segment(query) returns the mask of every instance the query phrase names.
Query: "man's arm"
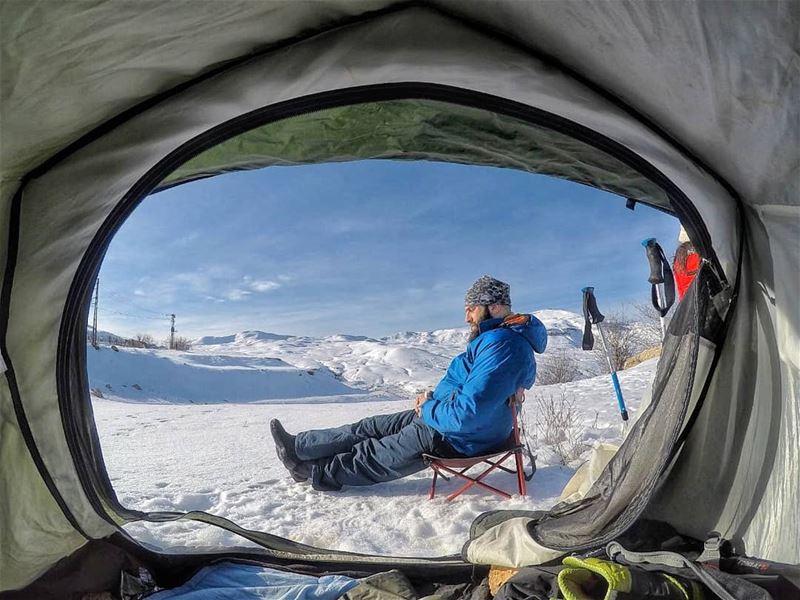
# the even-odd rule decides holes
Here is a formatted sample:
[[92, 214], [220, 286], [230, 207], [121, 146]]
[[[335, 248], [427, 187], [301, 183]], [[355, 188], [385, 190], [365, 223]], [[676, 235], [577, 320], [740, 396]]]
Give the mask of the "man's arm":
[[424, 421], [442, 433], [460, 433], [478, 431], [485, 419], [492, 417], [492, 413], [505, 404], [506, 400], [517, 391], [529, 366], [529, 345], [524, 347], [502, 338], [493, 338], [478, 346], [473, 366], [460, 392], [450, 399], [436, 399], [425, 402], [422, 406], [421, 413]]

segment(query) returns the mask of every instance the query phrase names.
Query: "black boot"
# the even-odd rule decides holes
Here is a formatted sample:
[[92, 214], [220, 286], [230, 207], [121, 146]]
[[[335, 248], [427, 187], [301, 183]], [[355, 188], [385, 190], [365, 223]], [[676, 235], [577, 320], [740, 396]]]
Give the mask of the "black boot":
[[296, 464], [294, 468], [290, 469], [290, 474], [296, 482], [304, 482], [308, 480], [312, 477], [312, 461], [301, 461]]
[[[278, 419], [272, 419], [270, 422], [270, 432], [273, 438], [275, 444], [277, 456], [284, 466], [292, 475], [298, 481], [305, 481], [308, 477], [297, 479], [303, 475], [300, 471], [306, 471], [299, 467], [302, 463], [295, 453], [295, 437], [287, 432], [283, 427]], [[295, 471], [299, 473], [295, 477]]]

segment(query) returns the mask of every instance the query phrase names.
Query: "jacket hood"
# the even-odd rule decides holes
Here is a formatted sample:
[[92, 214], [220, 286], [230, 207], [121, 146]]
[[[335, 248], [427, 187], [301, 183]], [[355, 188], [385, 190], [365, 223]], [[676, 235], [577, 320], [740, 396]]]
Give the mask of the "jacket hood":
[[547, 345], [547, 331], [545, 326], [538, 318], [531, 314], [511, 314], [504, 318], [497, 318], [484, 320], [479, 325], [479, 329], [480, 333], [501, 327], [511, 329], [525, 338], [536, 353], [543, 353]]

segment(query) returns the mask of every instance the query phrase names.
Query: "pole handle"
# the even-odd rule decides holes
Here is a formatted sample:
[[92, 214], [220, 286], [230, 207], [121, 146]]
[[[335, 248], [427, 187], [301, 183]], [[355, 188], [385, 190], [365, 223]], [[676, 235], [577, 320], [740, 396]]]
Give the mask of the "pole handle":
[[[663, 250], [655, 238], [649, 238], [642, 241], [642, 244], [645, 248], [650, 270], [648, 281], [651, 285], [651, 302], [653, 306], [659, 313], [660, 317], [665, 317], [674, 303], [675, 299], [675, 285], [672, 270]], [[662, 285], [663, 295], [659, 294], [658, 285]]]
[[645, 248], [650, 270], [650, 274], [647, 281], [653, 285], [663, 284], [665, 281], [662, 258], [663, 252], [660, 247], [655, 238], [649, 238], [642, 241], [642, 244]]
[[584, 317], [593, 324], [595, 324], [603, 322], [605, 318], [598, 308], [596, 298], [594, 294], [594, 287], [585, 287], [582, 289], [583, 295], [583, 307]]

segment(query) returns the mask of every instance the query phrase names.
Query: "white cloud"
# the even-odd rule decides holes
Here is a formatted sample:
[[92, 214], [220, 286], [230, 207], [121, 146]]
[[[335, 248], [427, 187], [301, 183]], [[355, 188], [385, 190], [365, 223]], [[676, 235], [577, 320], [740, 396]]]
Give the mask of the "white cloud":
[[253, 292], [246, 290], [236, 288], [230, 291], [224, 296], [231, 301], [239, 301], [243, 300]]
[[279, 283], [272, 281], [264, 280], [260, 280], [251, 282], [251, 287], [254, 291], [261, 292], [265, 292], [276, 289], [280, 287]]
[[133, 291], [134, 295], [139, 296], [145, 296], [147, 295], [145, 291], [140, 288], [138, 288]]
[[248, 288], [253, 291], [261, 293], [270, 291], [281, 287], [281, 284], [275, 281], [269, 280], [261, 280], [255, 279], [250, 276], [244, 276], [243, 280]]

